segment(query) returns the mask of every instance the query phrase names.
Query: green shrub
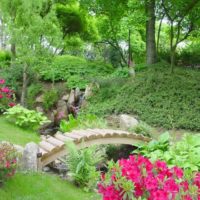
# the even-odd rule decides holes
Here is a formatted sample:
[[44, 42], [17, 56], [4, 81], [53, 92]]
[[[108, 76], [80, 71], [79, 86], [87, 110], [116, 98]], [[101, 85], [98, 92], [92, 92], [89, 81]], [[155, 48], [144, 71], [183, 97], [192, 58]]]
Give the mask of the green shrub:
[[95, 146], [90, 147], [82, 150], [77, 150], [75, 145], [72, 143], [67, 143], [67, 148], [69, 152], [69, 154], [67, 158], [66, 163], [68, 165], [70, 172], [71, 175], [74, 180], [75, 184], [76, 184], [82, 187], [85, 187], [86, 190], [88, 190], [96, 188], [96, 185], [99, 178], [100, 172], [96, 172], [96, 164], [100, 162], [103, 158], [104, 152], [103, 152]]
[[141, 144], [137, 146], [140, 148], [133, 152], [138, 153], [150, 158], [154, 161], [159, 159], [165, 161], [170, 166], [174, 166], [176, 165], [186, 170], [191, 171], [199, 171], [200, 169], [200, 134], [196, 135], [186, 134], [180, 141], [173, 143], [170, 144], [170, 138], [168, 133], [165, 133], [158, 138], [158, 140], [153, 140], [146, 145], [145, 144], [141, 145]]
[[9, 52], [5, 51], [0, 51], [0, 68], [5, 68], [3, 67], [8, 66], [11, 59], [11, 56]]
[[112, 114], [128, 113], [138, 115], [139, 119], [153, 126], [160, 126], [166, 128], [176, 128], [194, 130], [200, 130], [200, 114], [199, 110], [200, 106], [200, 94], [199, 92], [200, 88], [199, 84], [200, 80], [200, 71], [182, 68], [176, 68], [174, 74], [171, 74], [169, 66], [163, 63], [150, 67], [137, 73], [135, 79], [130, 78], [123, 81], [119, 79], [104, 81], [104, 84], [100, 84], [100, 89], [96, 89], [93, 93], [94, 95], [89, 98], [86, 108], [83, 110], [87, 113], [91, 113], [100, 116], [104, 116]]
[[42, 85], [38, 83], [34, 84], [33, 84], [28, 87], [27, 92], [27, 103], [29, 108], [33, 109], [35, 104], [36, 97], [42, 90]]
[[141, 122], [139, 124], [132, 128], [131, 127], [129, 131], [132, 131], [138, 134], [139, 134], [149, 137], [151, 136], [151, 127], [146, 124], [147, 123]]
[[45, 110], [48, 110], [52, 108], [58, 100], [59, 98], [59, 96], [57, 90], [53, 89], [48, 91], [45, 91], [43, 99], [43, 106]]
[[60, 131], [65, 132], [69, 132], [73, 130], [74, 129], [78, 129], [95, 128], [99, 128], [106, 127], [106, 123], [103, 119], [99, 118], [98, 118], [94, 115], [90, 114], [84, 115], [85, 114], [81, 114], [76, 118], [75, 118], [71, 115], [69, 115], [69, 117], [68, 121], [64, 120], [63, 119], [60, 123]]
[[40, 70], [40, 74], [43, 80], [50, 81], [66, 81], [69, 88], [74, 88], [79, 87], [83, 90], [89, 82], [99, 77], [103, 77], [107, 76], [113, 72], [113, 68], [109, 65], [104, 63], [98, 62], [86, 61], [85, 59], [78, 57], [66, 55], [62, 56], [57, 56], [54, 61], [49, 67], [41, 68]]
[[7, 116], [5, 117], [11, 121], [11, 122], [16, 124], [17, 126], [30, 129], [34, 129], [32, 130], [39, 128], [39, 126], [44, 124], [45, 123], [49, 122], [49, 121], [46, 116], [45, 116], [41, 113], [37, 112], [33, 110], [29, 110], [19, 105], [17, 105], [13, 107], [8, 109], [7, 110], [4, 114]]
[[16, 169], [17, 165], [17, 152], [13, 145], [12, 145], [8, 143], [0, 143], [0, 187], [6, 180], [7, 179], [15, 174]]

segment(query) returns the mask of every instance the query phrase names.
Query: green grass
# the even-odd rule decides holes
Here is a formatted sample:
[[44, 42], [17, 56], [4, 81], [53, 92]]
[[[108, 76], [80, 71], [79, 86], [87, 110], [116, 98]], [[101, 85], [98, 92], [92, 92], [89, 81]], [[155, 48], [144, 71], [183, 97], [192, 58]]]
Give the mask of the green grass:
[[18, 127], [13, 124], [9, 123], [5, 118], [6, 117], [0, 117], [0, 141], [8, 141], [12, 143], [24, 146], [26, 144], [32, 141], [38, 143], [40, 139], [38, 134], [32, 131], [22, 129]]
[[85, 108], [85, 112], [95, 114], [102, 117], [114, 114], [126, 113], [135, 115], [139, 117], [139, 119], [150, 125], [170, 129], [174, 128], [195, 131], [200, 131], [200, 72], [199, 70], [195, 70], [183, 68], [176, 68], [174, 74], [171, 74], [170, 67], [166, 64], [160, 63], [154, 66], [151, 66], [136, 73], [136, 78], [131, 78], [117, 79], [102, 81], [100, 83], [100, 88], [93, 92], [94, 95], [90, 98]]
[[71, 184], [66, 181], [62, 180], [58, 177], [53, 175], [39, 174], [21, 174], [19, 173], [6, 182], [4, 186], [0, 190], [0, 199], [3, 200], [65, 200], [95, 200], [100, 199], [97, 194], [91, 193], [86, 193], [84, 192], [80, 189]]

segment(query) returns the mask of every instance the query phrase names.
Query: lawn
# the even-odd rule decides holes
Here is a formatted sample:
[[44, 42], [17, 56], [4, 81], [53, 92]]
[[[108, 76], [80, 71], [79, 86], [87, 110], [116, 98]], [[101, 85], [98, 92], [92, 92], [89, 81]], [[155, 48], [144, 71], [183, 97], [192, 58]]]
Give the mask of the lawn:
[[32, 141], [38, 143], [40, 139], [39, 135], [37, 135], [37, 133], [33, 131], [25, 130], [15, 126], [15, 125], [8, 122], [5, 118], [6, 117], [0, 117], [0, 141], [8, 141], [12, 143], [20, 145], [25, 146], [25, 144]]
[[37, 173], [31, 174], [22, 174], [18, 173], [7, 182], [6, 183], [3, 188], [0, 189], [0, 199], [3, 200], [96, 200], [101, 198], [96, 194], [92, 193], [87, 193], [82, 190], [77, 188], [71, 184], [66, 181], [63, 180], [58, 177], [53, 175], [41, 174]]

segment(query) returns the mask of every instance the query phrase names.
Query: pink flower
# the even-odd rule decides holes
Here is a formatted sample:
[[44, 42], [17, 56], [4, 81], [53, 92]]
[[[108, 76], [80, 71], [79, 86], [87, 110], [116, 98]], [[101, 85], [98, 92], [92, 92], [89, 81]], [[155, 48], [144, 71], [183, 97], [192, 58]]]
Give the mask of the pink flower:
[[4, 79], [0, 79], [0, 84], [4, 84], [5, 82], [5, 80]]
[[1, 90], [3, 93], [9, 93], [10, 91], [11, 90], [7, 87], [2, 87]]
[[179, 185], [177, 184], [176, 183], [174, 179], [171, 178], [167, 180], [164, 184], [164, 190], [169, 192], [173, 194], [174, 193], [178, 193], [179, 191]]
[[149, 200], [168, 200], [168, 193], [166, 191], [159, 189], [157, 190], [152, 192], [150, 197]]
[[0, 99], [4, 98], [3, 97], [2, 93], [1, 95], [0, 93]]
[[183, 188], [184, 192], [188, 191], [189, 187], [189, 183], [186, 181], [184, 181], [180, 183], [180, 186]]
[[144, 179], [144, 184], [147, 190], [153, 190], [157, 188], [158, 188], [158, 181], [155, 177], [151, 176], [149, 176]]
[[178, 178], [182, 178], [183, 176], [183, 170], [180, 168], [176, 166], [172, 168], [172, 170], [174, 173]]
[[12, 102], [8, 104], [10, 108], [11, 107], [14, 107], [16, 104]]

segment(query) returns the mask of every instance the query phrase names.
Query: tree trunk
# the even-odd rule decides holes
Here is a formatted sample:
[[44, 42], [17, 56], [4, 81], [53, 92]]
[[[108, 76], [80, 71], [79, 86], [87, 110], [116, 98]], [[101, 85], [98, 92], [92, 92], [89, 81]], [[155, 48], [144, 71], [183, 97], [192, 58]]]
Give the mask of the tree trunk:
[[152, 64], [156, 63], [157, 59], [156, 50], [155, 31], [155, 23], [156, 19], [155, 14], [155, 0], [146, 0], [146, 10], [147, 18], [148, 18], [146, 22], [146, 60], [147, 64]]
[[171, 21], [170, 34], [170, 60], [171, 64], [170, 62], [171, 66], [171, 73], [175, 72], [174, 71], [175, 62], [175, 58], [176, 44], [174, 47], [174, 23], [175, 22]]
[[162, 23], [165, 16], [165, 14], [163, 14], [160, 21], [158, 30], [157, 39], [157, 57], [159, 53], [160, 36], [162, 27]]
[[15, 59], [16, 55], [16, 46], [13, 42], [11, 45], [11, 51], [13, 59]]
[[23, 83], [22, 87], [21, 100], [21, 105], [25, 107], [26, 105], [26, 98], [27, 84], [28, 80], [27, 82], [27, 71], [28, 67], [26, 62], [24, 65], [23, 72]]
[[174, 71], [175, 61], [175, 56], [176, 48], [174, 47], [172, 47], [170, 55], [171, 67], [171, 73], [175, 72]]

